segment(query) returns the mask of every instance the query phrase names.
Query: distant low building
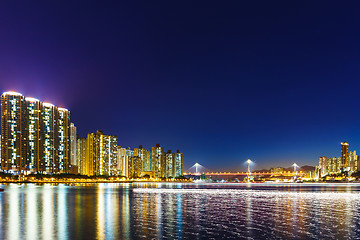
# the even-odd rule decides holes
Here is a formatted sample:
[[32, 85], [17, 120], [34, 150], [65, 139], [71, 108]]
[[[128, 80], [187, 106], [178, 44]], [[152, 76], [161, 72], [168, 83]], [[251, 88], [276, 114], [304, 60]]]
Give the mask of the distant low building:
[[276, 174], [276, 173], [280, 173], [284, 172], [284, 168], [280, 167], [275, 167], [277, 168], [270, 168], [270, 172]]

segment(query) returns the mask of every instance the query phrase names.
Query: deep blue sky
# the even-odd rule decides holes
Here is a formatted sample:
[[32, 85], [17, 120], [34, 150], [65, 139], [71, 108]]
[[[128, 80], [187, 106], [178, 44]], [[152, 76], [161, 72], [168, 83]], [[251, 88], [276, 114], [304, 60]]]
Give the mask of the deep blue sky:
[[210, 169], [233, 170], [245, 169], [244, 161], [249, 158], [256, 162], [256, 168], [284, 165], [289, 167], [292, 163], [316, 165], [319, 155], [340, 156], [340, 141], [349, 141], [351, 150], [360, 150], [360, 24], [359, 5], [327, 1], [246, 1], [204, 1], [195, 3], [191, 1], [130, 1], [124, 2], [96, 1], [1, 1], [0, 6], [0, 91], [14, 90], [71, 109], [72, 119], [82, 137], [101, 128], [104, 133], [117, 135], [121, 146], [134, 148], [140, 144], [147, 148], [159, 143], [167, 149], [180, 149], [184, 154], [186, 168], [197, 162]]

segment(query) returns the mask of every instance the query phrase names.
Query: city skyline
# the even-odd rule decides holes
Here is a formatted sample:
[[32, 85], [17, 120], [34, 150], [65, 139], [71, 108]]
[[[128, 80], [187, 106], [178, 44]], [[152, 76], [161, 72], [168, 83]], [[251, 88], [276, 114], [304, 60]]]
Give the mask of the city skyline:
[[[47, 102], [43, 102], [37, 98], [27, 97], [18, 92], [12, 91], [8, 91], [1, 94], [2, 99], [1, 103], [2, 109], [2, 127], [7, 135], [11, 135], [8, 129], [12, 129], [11, 124], [8, 127], [6, 123], [10, 120], [7, 113], [13, 111], [19, 121], [15, 126], [20, 125], [20, 132], [26, 132], [25, 136], [19, 139], [27, 139], [28, 142], [22, 145], [29, 149], [20, 154], [20, 158], [24, 165], [19, 168], [33, 173], [32, 169], [39, 169], [39, 171], [59, 173], [73, 173], [92, 176], [95, 175], [107, 175], [111, 176], [120, 175], [130, 177], [130, 172], [137, 176], [141, 176], [142, 172], [146, 172], [153, 176], [162, 176], [169, 177], [173, 176], [175, 172], [180, 172], [175, 176], [181, 176], [183, 171], [183, 157], [181, 152], [181, 164], [177, 165], [179, 161], [174, 161], [174, 165], [172, 165], [173, 159], [179, 156], [172, 154], [172, 150], [163, 151], [165, 149], [158, 144], [149, 151], [144, 148], [140, 145], [132, 149], [128, 147], [123, 148], [117, 145], [117, 136], [113, 135], [104, 135], [101, 130], [97, 130], [96, 133], [88, 133], [86, 138], [80, 137], [77, 133], [77, 128], [74, 123], [70, 122], [70, 111], [65, 108], [56, 106]], [[319, 157], [319, 164], [309, 164], [320, 168], [314, 171], [319, 172], [319, 176], [342, 171], [342, 166], [351, 166], [351, 173], [358, 169], [358, 157], [355, 150], [349, 152], [349, 143], [345, 142], [341, 142], [341, 148], [340, 157], [333, 157], [334, 163], [332, 163], [332, 157], [323, 156]], [[89, 144], [95, 148], [106, 146], [109, 150], [101, 150], [89, 159], [87, 151], [82, 149], [85, 145], [89, 146]], [[108, 156], [103, 157], [108, 158], [112, 165], [102, 166], [103, 162], [96, 162], [97, 155], [101, 152], [109, 152]], [[49, 143], [46, 142], [61, 144], [57, 148], [66, 150], [46, 154]], [[47, 139], [47, 134], [54, 134], [59, 131], [58, 141], [51, 139]], [[288, 165], [280, 165], [274, 162], [269, 169], [284, 168], [288, 168]], [[2, 170], [11, 170], [6, 160], [2, 160]], [[126, 156], [130, 156], [128, 152], [139, 160], [119, 160]], [[159, 160], [157, 154], [163, 154], [165, 159]], [[43, 152], [38, 150], [41, 145], [44, 145], [45, 150]], [[134, 169], [128, 165], [128, 161], [134, 166]], [[247, 164], [250, 160], [252, 166], [255, 162], [248, 159]], [[20, 111], [12, 110], [15, 106]], [[206, 168], [205, 172], [214, 171]], [[55, 121], [60, 123], [51, 123], [47, 121]], [[39, 159], [45, 158], [44, 163]], [[76, 167], [76, 169], [71, 169], [71, 166]], [[49, 170], [50, 164], [53, 169]], [[65, 147], [60, 147], [62, 143]], [[96, 147], [94, 145], [102, 143]], [[51, 144], [50, 148], [55, 148]], [[94, 162], [94, 166], [89, 163]], [[164, 164], [164, 169], [160, 166]], [[179, 149], [175, 152], [180, 153]], [[10, 158], [13, 163], [15, 160]], [[18, 150], [22, 148], [17, 146]], [[4, 141], [3, 145], [8, 142]], [[25, 119], [26, 123], [22, 123]], [[64, 124], [64, 119], [67, 119]], [[155, 174], [151, 173], [153, 170]], [[50, 127], [51, 129], [45, 130]], [[115, 159], [110, 161], [111, 158]]]
[[358, 101], [355, 91], [360, 88], [358, 78], [358, 44], [360, 37], [356, 32], [358, 20], [356, 9], [358, 4], [343, 8], [335, 3], [291, 3], [287, 2], [274, 7], [273, 3], [231, 3], [220, 5], [210, 1], [205, 3], [179, 4], [166, 2], [156, 5], [145, 2], [139, 5], [132, 3], [110, 3], [99, 6], [93, 2], [88, 2], [85, 7], [82, 3], [47, 3], [40, 6], [32, 3], [2, 3], [1, 14], [0, 63], [2, 67], [0, 74], [0, 92], [14, 90], [72, 110], [73, 122], [81, 124], [78, 132], [82, 137], [99, 129], [118, 136], [119, 145], [135, 148], [140, 144], [148, 148], [159, 142], [167, 149], [181, 149], [186, 155], [185, 169], [198, 162], [212, 169], [246, 169], [245, 160], [250, 158], [261, 168], [269, 168], [275, 162], [283, 166], [293, 162], [303, 165], [315, 165], [318, 157], [325, 153], [336, 156], [338, 142], [349, 141], [355, 149], [360, 145]]
[[[257, 162], [253, 160], [252, 163], [253, 167], [258, 170], [265, 169], [269, 169], [279, 167], [288, 168], [291, 166], [292, 160], [286, 159], [288, 160], [282, 161], [272, 162], [264, 167], [261, 165], [257, 165]], [[44, 107], [49, 107], [51, 108], [56, 106], [51, 103], [47, 102], [43, 102], [37, 98], [24, 96], [23, 94], [15, 91], [7, 91], [2, 93], [6, 95], [8, 93], [14, 94], [16, 96], [22, 96], [26, 102], [33, 103], [43, 103]], [[328, 155], [336, 158], [337, 155], [341, 155], [338, 158], [342, 160], [343, 153], [342, 148], [340, 154], [337, 153], [338, 149], [336, 148], [328, 154], [320, 153], [319, 156]], [[319, 165], [316, 158], [314, 160], [304, 163], [304, 165], [302, 161], [299, 161], [301, 166], [314, 166], [314, 167]], [[244, 171], [246, 168], [246, 161], [240, 161], [235, 171]], [[71, 127], [75, 128], [75, 132], [77, 137], [79, 137], [77, 130], [76, 132], [77, 127], [71, 122], [68, 123], [69, 127], [69, 137], [71, 138], [70, 132], [72, 132]], [[184, 167], [185, 165], [184, 171], [188, 170], [194, 163], [189, 162], [185, 160]], [[224, 167], [217, 168], [221, 171], [229, 171], [229, 169], [226, 165], [224, 169]], [[63, 107], [55, 107], [61, 111], [70, 111]], [[124, 145], [129, 149], [137, 149], [137, 147], [132, 147]], [[84, 138], [80, 137], [80, 139], [86, 139], [86, 137], [89, 137], [89, 133], [87, 133]], [[349, 145], [346, 141], [347, 147], [347, 152], [349, 155]], [[214, 170], [210, 168], [206, 168], [209, 172]], [[70, 163], [71, 159], [71, 156], [67, 156]], [[95, 127], [96, 131], [101, 131]], [[341, 146], [343, 146], [343, 142], [341, 142]], [[70, 148], [70, 142], [68, 148]], [[77, 164], [79, 163], [77, 159]], [[149, 147], [153, 148], [150, 145]], [[75, 144], [78, 145], [78, 143]], [[144, 145], [139, 145], [142, 146]]]
[[153, 179], [183, 177], [183, 154], [178, 150], [174, 153], [170, 150], [165, 151], [158, 143], [150, 152], [140, 146], [133, 150], [128, 147], [124, 148], [118, 145], [117, 136], [113, 135], [105, 135], [100, 129], [93, 133], [88, 133], [86, 138], [80, 138], [77, 134], [77, 127], [72, 123], [69, 110], [32, 97], [27, 97], [18, 92], [8, 91], [1, 94], [1, 171], [18, 175], [41, 174], [80, 174], [84, 176], [99, 176], [124, 177], [128, 179], [146, 176]]
[[[71, 122], [68, 123], [69, 127], [69, 144], [68, 148], [75, 149], [75, 159], [78, 150], [76, 150], [79, 143], [76, 140], [73, 144], [72, 138], [78, 139], [78, 138], [82, 139], [86, 139], [86, 137], [89, 137], [89, 133], [86, 134], [85, 138], [82, 138], [77, 132], [77, 127]], [[45, 108], [48, 107], [52, 108], [56, 106], [51, 103], [47, 102], [43, 102], [37, 98], [29, 97], [24, 96], [23, 94], [15, 91], [7, 91], [2, 93], [5, 95], [10, 95], [19, 96], [23, 97], [25, 101], [32, 104], [28, 106], [37, 109], [33, 105], [34, 103], [39, 104], [43, 104]], [[269, 169], [279, 167], [289, 168], [291, 161], [283, 163], [273, 163], [267, 167], [262, 168], [257, 166], [256, 170], [265, 169]], [[72, 165], [80, 166], [78, 159], [74, 160], [72, 158], [74, 154], [73, 150], [68, 157], [70, 163], [77, 163]], [[300, 164], [303, 166], [318, 166], [316, 158], [312, 163], [304, 164]], [[343, 159], [343, 142], [341, 142], [341, 146], [342, 146], [340, 155], [339, 159]], [[61, 107], [55, 107], [61, 111], [69, 111], [68, 109]], [[192, 163], [186, 163], [185, 161], [185, 165], [189, 167], [183, 170], [187, 170], [192, 166]], [[349, 153], [349, 145], [346, 141], [345, 143], [347, 147], [345, 152]], [[337, 153], [327, 154], [332, 156], [336, 159]], [[240, 171], [244, 170], [244, 167], [240, 167], [235, 171]], [[252, 165], [255, 166], [256, 162], [252, 160]], [[239, 164], [245, 165], [245, 161]], [[102, 131], [98, 129], [95, 131], [100, 131], [102, 135]], [[212, 171], [211, 169], [207, 168], [208, 171]], [[131, 149], [131, 147], [127, 147], [125, 148]], [[135, 147], [132, 149], [136, 150], [137, 148]], [[345, 162], [341, 164], [346, 165]], [[354, 150], [354, 151], [356, 155], [356, 150]], [[320, 154], [321, 156], [326, 154]], [[220, 170], [224, 170], [221, 167]], [[37, 108], [41, 107], [39, 105]], [[31, 117], [31, 113], [29, 116]], [[116, 137], [115, 135], [112, 136]], [[337, 151], [332, 152], [338, 152]], [[143, 145], [138, 145], [141, 146]], [[170, 151], [172, 150], [167, 150]]]

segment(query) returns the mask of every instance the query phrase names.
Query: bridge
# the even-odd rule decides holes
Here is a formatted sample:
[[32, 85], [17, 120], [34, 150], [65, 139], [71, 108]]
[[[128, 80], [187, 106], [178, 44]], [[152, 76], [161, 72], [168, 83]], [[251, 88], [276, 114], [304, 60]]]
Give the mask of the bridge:
[[[203, 174], [207, 176], [246, 176], [250, 173], [246, 172], [196, 172], [184, 172], [183, 175], [192, 175], [199, 176]], [[286, 171], [284, 172], [251, 172], [250, 175], [255, 176], [269, 176], [273, 175], [280, 176], [278, 175], [285, 176], [297, 176], [305, 174], [301, 171], [297, 172]]]
[[[229, 176], [227, 177], [236, 176], [249, 176], [247, 175], [256, 176], [281, 176], [288, 177], [301, 176], [305, 175], [303, 171], [296, 171], [297, 166], [296, 164], [292, 165], [294, 166], [294, 171], [273, 172], [250, 172], [250, 168], [248, 166], [248, 172], [216, 172], [210, 171], [201, 165], [197, 163], [196, 163], [186, 171], [182, 174], [188, 176], [200, 176], [204, 174], [205, 175], [210, 177], [217, 176]], [[248, 159], [248, 163], [250, 163], [249, 161]]]

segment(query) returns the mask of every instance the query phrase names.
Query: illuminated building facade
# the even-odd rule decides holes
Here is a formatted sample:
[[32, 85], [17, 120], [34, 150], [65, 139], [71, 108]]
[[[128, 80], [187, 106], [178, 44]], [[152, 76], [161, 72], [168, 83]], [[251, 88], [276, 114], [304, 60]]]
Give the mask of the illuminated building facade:
[[89, 133], [87, 136], [85, 143], [86, 143], [85, 150], [85, 162], [81, 163], [84, 165], [83, 168], [85, 170], [83, 174], [86, 175], [91, 176], [95, 175], [95, 170], [94, 172], [96, 159], [97, 158], [96, 153], [96, 147], [95, 149], [96, 143], [96, 134], [94, 133]]
[[57, 141], [55, 141], [57, 153], [55, 160], [56, 165], [55, 166], [56, 172], [65, 173], [69, 172], [70, 162], [70, 123], [71, 125], [70, 118], [70, 113], [67, 109], [63, 108], [58, 108], [56, 113], [57, 127]]
[[147, 151], [146, 149], [141, 146], [143, 145], [139, 145], [139, 147], [134, 149], [134, 156], [139, 156], [141, 160], [142, 164], [141, 171], [151, 171], [151, 152]]
[[317, 177], [324, 177], [322, 176], [337, 174], [345, 171], [350, 173], [358, 171], [358, 167], [359, 163], [358, 158], [355, 151], [349, 153], [349, 145], [347, 142], [343, 142], [342, 144], [341, 142], [341, 157], [335, 157], [331, 158], [323, 157], [319, 157], [319, 164], [318, 168], [319, 172], [319, 176]]
[[349, 144], [347, 142], [343, 142], [342, 144], [341, 142], [341, 152], [342, 168], [343, 170], [348, 171], [349, 165]]
[[123, 176], [124, 176], [123, 173], [123, 165], [121, 159], [121, 146], [117, 146], [117, 163], [118, 175]]
[[89, 164], [89, 170], [87, 175], [105, 175], [112, 176], [118, 174], [117, 163], [117, 136], [105, 135], [99, 129], [96, 133], [92, 133], [88, 134], [87, 140], [86, 159], [86, 163]]
[[73, 124], [75, 123], [71, 123], [70, 126], [70, 164], [73, 166], [77, 166], [77, 130], [75, 125]]
[[55, 106], [49, 103], [42, 103], [41, 119], [43, 124], [41, 133], [42, 131], [43, 137], [42, 135], [43, 146], [42, 151], [44, 156], [42, 161], [40, 165], [39, 172], [51, 173], [58, 172], [58, 168], [57, 165], [59, 161], [56, 159], [57, 155], [58, 138], [57, 123], [57, 110]]
[[142, 162], [140, 157], [139, 156], [135, 156], [132, 152], [132, 156], [130, 157], [129, 158], [128, 170], [129, 172], [129, 177], [132, 178], [140, 177], [142, 172]]
[[140, 177], [145, 174], [154, 177], [174, 177], [182, 175], [183, 154], [179, 152], [173, 154], [170, 150], [165, 154], [164, 149], [158, 144], [149, 151], [141, 146], [132, 150], [128, 148], [122, 148], [117, 145], [117, 137], [112, 135], [105, 135], [100, 131], [88, 134], [86, 138], [77, 138], [75, 125], [71, 123], [70, 112], [66, 109], [28, 97], [25, 98], [22, 94], [14, 92], [6, 92], [1, 95], [1, 142], [0, 146], [1, 170], [12, 172], [16, 174], [42, 173], [46, 174], [61, 173], [78, 173], [89, 176], [98, 175], [134, 177]]
[[87, 139], [85, 138], [77, 138], [76, 154], [77, 162], [76, 164], [78, 168], [78, 172], [82, 175], [90, 175], [89, 169], [89, 165], [91, 165], [86, 161]]
[[284, 168], [280, 167], [276, 167], [274, 168], [270, 168], [270, 172], [273, 173], [277, 174], [280, 173], [284, 172]]
[[12, 171], [19, 173], [26, 170], [27, 156], [27, 122], [26, 105], [25, 98], [20, 93], [12, 92], [4, 92], [1, 97], [1, 170]]
[[333, 169], [334, 173], [338, 173], [342, 171], [343, 164], [342, 163], [342, 158], [340, 157], [334, 157], [333, 160]]
[[94, 165], [94, 175], [105, 175], [104, 172], [104, 143], [103, 132], [99, 130], [94, 134], [93, 141], [94, 141], [93, 145], [94, 149], [93, 153], [94, 159], [93, 161]]
[[327, 175], [328, 171], [327, 162], [328, 164], [327, 157], [323, 156], [324, 157], [319, 157], [319, 177], [323, 177], [323, 176]]
[[148, 151], [141, 146], [140, 144], [138, 148], [134, 148], [134, 150], [131, 157], [129, 159], [129, 168], [128, 166], [129, 172], [129, 176], [132, 177], [141, 177], [141, 174], [144, 170], [144, 164], [147, 168], [148, 161], [147, 157], [149, 156]]
[[42, 110], [41, 114], [43, 126], [42, 125], [42, 130], [43, 137], [42, 135], [43, 146], [42, 151], [44, 156], [40, 167], [39, 172], [46, 172], [48, 173], [55, 172], [56, 144], [57, 137], [56, 124], [57, 123], [55, 114], [56, 110], [54, 105], [47, 103], [42, 103]]
[[85, 148], [86, 150], [85, 163], [83, 163], [86, 167], [86, 175], [93, 176], [95, 175], [95, 165], [97, 157], [96, 151], [97, 153], [96, 144], [96, 134], [94, 133], [88, 133], [87, 136], [86, 140], [86, 144]]
[[2, 127], [1, 125], [2, 139], [1, 144], [3, 148], [1, 165], [3, 170], [11, 170], [18, 173], [20, 172], [26, 174], [31, 173], [55, 173], [68, 172], [69, 161], [70, 153], [69, 142], [70, 112], [63, 108], [58, 108], [51, 104], [42, 102], [34, 98], [26, 98], [19, 93], [13, 92], [4, 92], [1, 97], [1, 109], [2, 113], [1, 117]]
[[123, 176], [128, 177], [130, 176], [129, 171], [129, 166], [130, 158], [133, 156], [134, 152], [129, 148], [121, 148], [119, 145], [118, 147], [118, 163], [119, 175]]
[[104, 154], [103, 160], [104, 162], [103, 167], [104, 165], [103, 174], [105, 175], [114, 176], [118, 175], [117, 162], [117, 137], [112, 135], [102, 135], [103, 137], [103, 156]]
[[163, 147], [160, 147], [160, 144], [156, 144], [156, 147], [152, 147], [151, 150], [151, 167], [154, 172], [155, 177], [165, 177], [165, 156]]
[[174, 173], [173, 177], [176, 177], [183, 176], [183, 153], [179, 152], [181, 151], [179, 150], [178, 149], [176, 153], [174, 153]]
[[139, 145], [139, 147], [134, 149], [134, 156], [138, 156], [140, 158], [140, 162], [141, 166], [137, 166], [137, 167], [140, 171], [141, 172], [146, 171], [150, 171], [151, 169], [151, 162], [150, 152], [146, 150], [146, 149], [141, 146], [143, 145]]
[[40, 132], [41, 126], [41, 103], [38, 99], [26, 97], [25, 99], [27, 108], [28, 119], [27, 117], [28, 124], [27, 122], [27, 134], [28, 138], [27, 151], [27, 163], [28, 169], [32, 173], [37, 172], [40, 167], [42, 163], [43, 156], [43, 152], [41, 152], [41, 147], [42, 145]]
[[168, 150], [165, 155], [165, 177], [167, 178], [174, 177], [174, 155], [171, 150]]
[[354, 172], [358, 171], [358, 157], [356, 153], [356, 151], [350, 151], [349, 156], [349, 167], [350, 172]]
[[336, 174], [340, 172], [341, 172], [342, 166], [342, 158], [340, 157], [337, 158], [335, 157], [331, 158], [328, 158], [327, 161], [327, 174]]
[[[161, 146], [158, 143], [157, 146], [152, 148], [151, 151], [148, 151], [140, 145], [139, 147], [132, 150], [129, 148], [122, 148], [118, 145], [117, 156], [118, 160], [117, 163], [118, 174], [122, 176], [129, 177], [141, 177], [147, 175], [158, 178], [161, 177], [170, 177], [174, 178], [183, 175], [183, 155], [178, 149], [176, 153], [172, 153], [169, 149], [166, 154]], [[146, 167], [149, 167], [153, 165], [153, 169], [148, 170]]]

